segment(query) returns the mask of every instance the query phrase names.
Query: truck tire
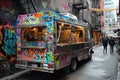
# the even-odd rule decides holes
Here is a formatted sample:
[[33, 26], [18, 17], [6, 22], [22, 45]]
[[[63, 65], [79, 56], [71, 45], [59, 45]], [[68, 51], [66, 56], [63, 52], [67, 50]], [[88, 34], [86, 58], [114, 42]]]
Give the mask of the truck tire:
[[89, 55], [88, 59], [86, 60], [91, 60], [92, 59], [92, 55]]
[[91, 48], [89, 51], [87, 60], [91, 60], [92, 59], [92, 55], [94, 52]]
[[70, 66], [68, 66], [64, 68], [64, 73], [66, 74], [68, 74], [72, 71], [70, 71]]
[[76, 58], [75, 58], [71, 60], [71, 63], [70, 68], [71, 72], [74, 72], [77, 68], [78, 65], [77, 60]]

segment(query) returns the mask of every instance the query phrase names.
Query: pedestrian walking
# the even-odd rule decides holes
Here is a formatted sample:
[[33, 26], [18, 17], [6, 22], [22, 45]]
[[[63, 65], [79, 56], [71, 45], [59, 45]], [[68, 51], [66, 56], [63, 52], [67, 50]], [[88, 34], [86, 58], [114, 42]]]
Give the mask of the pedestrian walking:
[[108, 37], [106, 36], [105, 35], [102, 39], [103, 50], [103, 54], [106, 50], [106, 54], [107, 52], [108, 41]]
[[109, 40], [110, 50], [111, 55], [113, 52], [114, 54], [114, 49], [115, 41], [113, 37], [111, 36]]

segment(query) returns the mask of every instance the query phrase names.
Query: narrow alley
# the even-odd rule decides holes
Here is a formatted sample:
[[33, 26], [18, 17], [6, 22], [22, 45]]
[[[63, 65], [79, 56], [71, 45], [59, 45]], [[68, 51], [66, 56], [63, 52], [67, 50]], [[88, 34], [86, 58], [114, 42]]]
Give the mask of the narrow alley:
[[[0, 80], [120, 80], [120, 0], [0, 0]], [[107, 52], [103, 52], [103, 44], [105, 49], [107, 48]], [[115, 45], [114, 49], [114, 53], [109, 53], [113, 51], [113, 46]], [[107, 42], [109, 44], [107, 47]]]

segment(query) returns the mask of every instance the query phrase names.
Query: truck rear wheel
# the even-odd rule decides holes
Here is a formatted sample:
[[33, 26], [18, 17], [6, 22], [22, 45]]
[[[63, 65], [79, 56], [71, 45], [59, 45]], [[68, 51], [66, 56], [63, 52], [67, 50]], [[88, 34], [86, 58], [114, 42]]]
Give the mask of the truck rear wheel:
[[70, 66], [68, 66], [65, 68], [64, 69], [65, 74], [69, 74], [71, 71], [70, 70]]
[[77, 59], [72, 59], [70, 67], [71, 72], [74, 72], [77, 68], [78, 64], [77, 63]]

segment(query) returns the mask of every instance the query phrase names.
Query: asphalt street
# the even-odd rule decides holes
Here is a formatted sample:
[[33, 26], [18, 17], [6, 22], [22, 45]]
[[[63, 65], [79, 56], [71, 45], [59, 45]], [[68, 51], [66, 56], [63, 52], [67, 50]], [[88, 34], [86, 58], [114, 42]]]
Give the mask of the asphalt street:
[[114, 53], [112, 54], [110, 54], [110, 48], [108, 45], [107, 49], [108, 49], [107, 53], [103, 53], [103, 46], [98, 46], [100, 45], [94, 47], [94, 52], [92, 60], [87, 63], [81, 68], [76, 71], [76, 72], [69, 75], [67, 76], [69, 77], [68, 80], [117, 80], [118, 66], [118, 55], [117, 50], [118, 49], [114, 48]]

